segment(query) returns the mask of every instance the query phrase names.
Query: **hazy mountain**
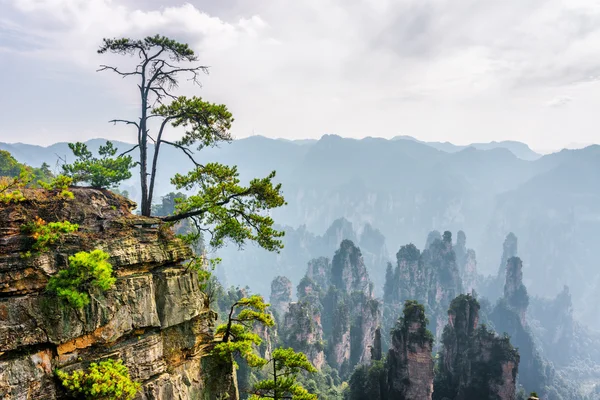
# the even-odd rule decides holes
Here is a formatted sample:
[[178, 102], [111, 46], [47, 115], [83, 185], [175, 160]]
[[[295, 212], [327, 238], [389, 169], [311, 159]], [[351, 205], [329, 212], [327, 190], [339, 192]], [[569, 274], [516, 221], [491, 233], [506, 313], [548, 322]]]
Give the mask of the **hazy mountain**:
[[410, 140], [425, 144], [440, 150], [447, 152], [457, 152], [466, 148], [471, 147], [481, 150], [488, 150], [501, 148], [509, 150], [511, 152], [517, 157], [524, 160], [532, 161], [541, 157], [542, 155], [534, 151], [525, 143], [514, 141], [505, 141], [497, 142], [495, 141], [487, 143], [474, 143], [467, 145], [456, 145], [449, 142], [424, 142], [410, 136], [403, 135], [394, 137], [392, 140]]
[[[277, 223], [291, 227], [303, 227], [298, 241], [309, 241], [327, 231], [333, 221], [343, 217], [352, 223], [355, 231], [360, 232], [368, 222], [384, 236], [387, 250], [393, 254], [402, 244], [419, 243], [434, 229], [467, 232], [470, 245], [477, 253], [478, 267], [483, 273], [496, 273], [501, 255], [501, 244], [508, 233], [513, 232], [521, 239], [520, 255], [524, 262], [525, 281], [532, 294], [553, 297], [566, 285], [572, 287], [575, 315], [600, 328], [593, 306], [600, 298], [600, 277], [595, 249], [600, 237], [600, 146], [592, 146], [579, 150], [565, 150], [530, 161], [520, 158], [510, 149], [500, 144], [488, 150], [469, 147], [450, 152], [437, 149], [431, 145], [405, 139], [388, 140], [379, 138], [347, 139], [328, 134], [316, 142], [277, 140], [254, 136], [198, 152], [200, 162], [214, 161], [238, 165], [243, 180], [265, 175], [275, 169], [289, 206], [272, 213]], [[0, 148], [10, 151], [19, 161], [38, 166], [44, 161], [56, 166], [57, 158], [70, 154], [65, 143], [59, 143], [49, 147], [0, 143]], [[191, 162], [174, 149], [165, 146], [155, 199], [173, 189], [168, 180], [174, 173], [191, 169]], [[124, 186], [135, 199], [137, 174]], [[96, 147], [103, 141], [94, 139], [89, 146]], [[234, 274], [228, 276], [230, 283], [238, 283]], [[305, 256], [324, 255], [307, 250]], [[116, 143], [124, 151], [128, 144]], [[296, 266], [295, 262], [285, 263], [291, 268]], [[258, 287], [251, 281], [240, 282]], [[257, 255], [257, 265], [264, 261]], [[248, 279], [255, 276], [249, 271]]]

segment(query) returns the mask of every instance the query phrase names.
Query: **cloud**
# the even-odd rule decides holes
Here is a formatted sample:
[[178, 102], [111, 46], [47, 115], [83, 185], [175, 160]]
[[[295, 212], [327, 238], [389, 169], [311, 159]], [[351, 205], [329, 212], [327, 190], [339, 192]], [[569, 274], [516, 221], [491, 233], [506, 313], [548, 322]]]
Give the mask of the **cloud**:
[[[536, 114], [540, 104], [554, 106], [577, 85], [579, 106], [597, 99], [592, 92], [600, 66], [597, 55], [600, 44], [600, 7], [586, 0], [546, 0], [487, 2], [472, 0], [310, 0], [292, 2], [229, 0], [186, 3], [131, 0], [0, 0], [1, 7], [7, 10], [0, 19], [0, 50], [28, 60], [41, 60], [56, 67], [67, 66], [70, 73], [78, 69], [80, 81], [101, 82], [81, 95], [90, 98], [95, 90], [110, 92], [118, 106], [135, 104], [135, 91], [114, 76], [94, 73], [99, 63], [122, 63], [126, 60], [94, 54], [102, 37], [140, 37], [158, 32], [189, 43], [198, 53], [202, 63], [211, 66], [211, 74], [203, 79], [202, 91], [183, 82], [181, 93], [197, 94], [228, 105], [236, 116], [235, 133], [243, 137], [255, 130], [270, 136], [314, 137], [328, 131], [348, 136], [394, 136], [402, 124], [402, 130], [426, 140], [480, 141], [498, 139], [522, 139], [524, 133], [535, 142], [531, 127], [544, 130], [548, 117]], [[23, 85], [29, 79], [21, 75]]]
[[547, 102], [546, 105], [550, 107], [562, 107], [567, 105], [573, 101], [574, 100], [570, 97], [566, 96], [561, 96], [563, 97], [556, 97]]

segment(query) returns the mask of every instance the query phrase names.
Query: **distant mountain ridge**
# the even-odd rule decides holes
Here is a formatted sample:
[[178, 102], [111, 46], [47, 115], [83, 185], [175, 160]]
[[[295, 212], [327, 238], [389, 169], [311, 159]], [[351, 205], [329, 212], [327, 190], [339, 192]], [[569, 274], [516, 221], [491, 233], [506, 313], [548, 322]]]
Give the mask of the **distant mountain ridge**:
[[[390, 252], [407, 243], [419, 243], [432, 230], [466, 231], [470, 238], [470, 245], [477, 253], [478, 269], [485, 273], [496, 271], [501, 255], [498, 245], [509, 232], [514, 232], [522, 242], [521, 255], [525, 264], [524, 281], [533, 294], [552, 297], [566, 284], [571, 287], [576, 310], [582, 310], [578, 317], [589, 320], [589, 325], [599, 328], [594, 306], [600, 299], [600, 277], [594, 243], [600, 243], [600, 146], [595, 145], [578, 150], [566, 150], [529, 160], [517, 156], [511, 142], [491, 144], [484, 149], [473, 146], [446, 151], [415, 140], [405, 139], [390, 140], [378, 138], [349, 139], [334, 135], [326, 135], [317, 141], [300, 142], [252, 136], [200, 152], [196, 155], [201, 163], [214, 161], [238, 166], [242, 182], [277, 170], [276, 181], [281, 182], [288, 205], [273, 212], [274, 221], [283, 226], [304, 228], [312, 234], [323, 234], [334, 220], [345, 218], [359, 231], [368, 223], [380, 231]], [[38, 167], [43, 161], [55, 167], [60, 156], [72, 159], [66, 142], [47, 147], [0, 143], [0, 149], [8, 150], [21, 162]], [[175, 149], [166, 146], [159, 161], [160, 166], [155, 199], [173, 190], [169, 180], [175, 173], [193, 169], [192, 163]], [[138, 197], [138, 176], [135, 172], [132, 179], [123, 185], [134, 200]], [[87, 142], [93, 150], [104, 142], [101, 138]], [[114, 142], [119, 149], [126, 150], [131, 144]]]
[[487, 143], [473, 143], [466, 145], [456, 145], [449, 142], [427, 142], [421, 141], [411, 136], [403, 135], [399, 136], [395, 136], [392, 140], [410, 140], [425, 144], [440, 150], [451, 153], [457, 152], [465, 149], [471, 147], [481, 150], [489, 150], [501, 148], [506, 149], [513, 153], [518, 158], [529, 161], [533, 161], [539, 159], [542, 155], [532, 150], [527, 144], [516, 141], [502, 141], [498, 142], [494, 141]]

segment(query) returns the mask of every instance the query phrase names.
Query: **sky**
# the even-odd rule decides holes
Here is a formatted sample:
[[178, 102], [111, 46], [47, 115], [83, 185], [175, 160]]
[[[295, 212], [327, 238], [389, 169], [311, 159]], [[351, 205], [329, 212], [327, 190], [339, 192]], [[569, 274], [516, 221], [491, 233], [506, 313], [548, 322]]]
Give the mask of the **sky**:
[[227, 105], [234, 116], [233, 135], [239, 138], [255, 134], [291, 139], [318, 138], [327, 133], [350, 137], [409, 135], [425, 141], [448, 141], [458, 144], [519, 139], [540, 152], [598, 142], [600, 95], [600, 0], [295, 0], [202, 0], [190, 2], [145, 0], [0, 0], [0, 111], [0, 141], [47, 144], [100, 137], [133, 141], [136, 136], [131, 127], [108, 124], [114, 118], [136, 119], [138, 105], [136, 81], [97, 71], [99, 64], [129, 66], [133, 58], [95, 53], [105, 37], [141, 38], [158, 33], [188, 43], [211, 73], [201, 77], [201, 88], [183, 80], [177, 93]]

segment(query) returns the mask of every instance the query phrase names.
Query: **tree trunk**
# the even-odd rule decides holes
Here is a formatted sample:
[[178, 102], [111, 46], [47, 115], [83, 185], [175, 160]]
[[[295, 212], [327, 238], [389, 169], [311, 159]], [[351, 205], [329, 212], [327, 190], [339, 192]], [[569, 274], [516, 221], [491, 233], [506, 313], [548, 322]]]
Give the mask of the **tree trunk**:
[[141, 195], [141, 212], [143, 216], [151, 216], [151, 205], [149, 202], [147, 178], [148, 177], [147, 170], [147, 94], [145, 90], [145, 75], [143, 72], [142, 79], [142, 84], [140, 88], [142, 104], [142, 108], [139, 129], [138, 140], [140, 147], [140, 163]]

